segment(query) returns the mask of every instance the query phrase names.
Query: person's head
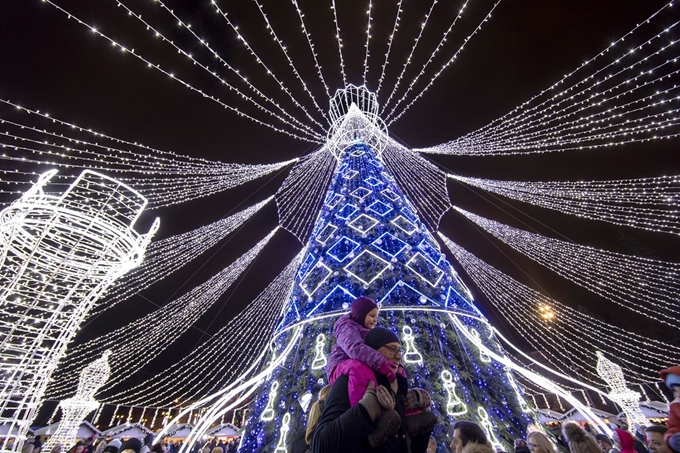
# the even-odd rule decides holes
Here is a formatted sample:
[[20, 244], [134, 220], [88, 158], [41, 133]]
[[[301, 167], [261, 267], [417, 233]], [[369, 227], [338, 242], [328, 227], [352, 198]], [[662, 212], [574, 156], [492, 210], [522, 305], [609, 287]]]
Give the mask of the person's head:
[[434, 438], [432, 437], [430, 437], [427, 448], [426, 453], [436, 453], [438, 447], [436, 442]]
[[82, 453], [85, 447], [81, 444], [82, 445], [76, 445], [75, 449], [75, 453]]
[[652, 425], [645, 428], [645, 433], [647, 442], [650, 450], [654, 453], [673, 453], [664, 441], [664, 434], [668, 431], [668, 427], [660, 425]]
[[120, 449], [120, 453], [140, 453], [142, 445], [142, 441], [137, 438], [131, 438], [122, 443]]
[[522, 439], [520, 438], [516, 438], [514, 441], [514, 447], [515, 449], [520, 448], [525, 448], [527, 447], [527, 443]]
[[376, 303], [372, 299], [362, 296], [354, 300], [351, 305], [350, 318], [359, 324], [369, 329], [373, 329], [377, 325], [378, 307]]
[[674, 366], [660, 371], [660, 377], [664, 381], [666, 385], [673, 393], [673, 398], [680, 398], [680, 366]]
[[94, 439], [94, 437], [89, 437], [84, 440], [84, 446], [87, 447], [93, 443]]
[[603, 453], [608, 453], [610, 449], [614, 448], [613, 447], [613, 441], [607, 436], [603, 434], [596, 434], [595, 438], [602, 452]]
[[213, 448], [211, 453], [223, 453], [223, 451], [224, 451], [222, 447], [217, 447], [217, 446]]
[[553, 445], [547, 437], [542, 433], [538, 431], [533, 431], [528, 434], [527, 439], [526, 445], [532, 453], [555, 453]]
[[62, 449], [62, 445], [59, 443], [58, 443], [54, 445], [50, 451], [50, 453], [61, 453]]
[[154, 453], [163, 453], [163, 450], [162, 445], [157, 443], [158, 444], [155, 444], [150, 447], [150, 451]]
[[35, 447], [33, 443], [32, 442], [28, 442], [23, 445], [21, 452], [24, 453], [32, 453]]
[[571, 453], [600, 453], [601, 451], [599, 446], [594, 438], [586, 433], [576, 422], [566, 422], [562, 428], [563, 434], [568, 443]]
[[323, 412], [324, 403], [332, 387], [328, 385], [323, 387], [319, 393], [319, 398], [311, 407], [307, 422], [307, 426], [305, 434], [305, 442], [309, 445], [311, 445], [312, 440], [316, 426]]
[[376, 327], [368, 333], [364, 340], [365, 344], [381, 353], [392, 365], [395, 370], [400, 364], [403, 351], [401, 345], [399, 337], [389, 329], [381, 327]]
[[488, 440], [484, 431], [478, 424], [470, 421], [457, 421], [453, 426], [453, 440], [450, 445], [450, 448], [456, 453], [462, 453], [463, 448], [470, 442], [474, 442], [480, 444], [487, 444]]

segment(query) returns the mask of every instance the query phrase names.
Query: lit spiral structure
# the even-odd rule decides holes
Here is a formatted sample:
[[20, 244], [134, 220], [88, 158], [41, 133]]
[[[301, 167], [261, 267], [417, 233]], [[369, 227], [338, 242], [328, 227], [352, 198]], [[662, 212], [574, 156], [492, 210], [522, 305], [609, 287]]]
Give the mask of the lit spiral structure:
[[0, 339], [0, 421], [10, 426], [14, 435], [3, 438], [2, 451], [18, 451], [28, 428], [35, 415], [50, 377], [69, 342], [75, 335], [82, 321], [100, 296], [113, 281], [140, 263], [146, 247], [159, 225], [157, 218], [148, 233], [140, 234], [132, 229], [148, 202], [137, 192], [116, 180], [92, 171], [84, 171], [64, 193], [56, 195], [46, 190], [56, 170], [44, 174], [28, 192], [0, 213]]

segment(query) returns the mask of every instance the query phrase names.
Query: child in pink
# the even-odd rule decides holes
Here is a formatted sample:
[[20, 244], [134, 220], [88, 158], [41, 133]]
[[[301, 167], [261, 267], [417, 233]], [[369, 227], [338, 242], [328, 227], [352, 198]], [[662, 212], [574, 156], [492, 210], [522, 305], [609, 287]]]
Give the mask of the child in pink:
[[377, 326], [378, 305], [369, 298], [361, 296], [352, 302], [350, 313], [342, 316], [336, 321], [333, 331], [336, 342], [331, 351], [326, 368], [326, 373], [331, 386], [340, 375], [347, 375], [349, 379], [348, 389], [351, 407], [355, 406], [365, 393], [368, 383], [372, 381], [377, 385], [374, 372], [386, 375], [390, 383], [397, 379], [387, 359], [377, 351], [365, 344], [364, 339], [370, 330]]
[[673, 400], [669, 405], [669, 412], [667, 424], [669, 430], [664, 434], [664, 439], [669, 448], [675, 452], [680, 453], [680, 366], [675, 366], [660, 371], [660, 375], [669, 389], [673, 391]]

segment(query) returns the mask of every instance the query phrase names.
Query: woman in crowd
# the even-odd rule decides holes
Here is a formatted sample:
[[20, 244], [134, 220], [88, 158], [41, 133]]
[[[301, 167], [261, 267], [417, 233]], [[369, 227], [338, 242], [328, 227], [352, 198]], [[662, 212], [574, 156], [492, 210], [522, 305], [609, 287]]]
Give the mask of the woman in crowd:
[[489, 442], [483, 429], [476, 423], [469, 421], [459, 421], [453, 424], [453, 440], [450, 445], [450, 449], [456, 453], [494, 453], [494, 450]]
[[533, 431], [528, 434], [527, 439], [527, 445], [531, 453], [557, 453], [553, 445], [547, 437], [542, 433], [538, 431]]

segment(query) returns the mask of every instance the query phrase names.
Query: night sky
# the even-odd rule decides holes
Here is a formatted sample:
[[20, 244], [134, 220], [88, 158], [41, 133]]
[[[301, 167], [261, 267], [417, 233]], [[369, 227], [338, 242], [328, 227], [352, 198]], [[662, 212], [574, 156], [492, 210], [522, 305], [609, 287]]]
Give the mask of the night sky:
[[[304, 155], [317, 148], [314, 144], [295, 140], [241, 118], [173, 81], [118, 50], [48, 4], [35, 0], [6, 0], [0, 3], [0, 97], [107, 134], [185, 155], [236, 163], [273, 163]], [[667, 2], [654, 0], [503, 0], [490, 20], [421, 100], [388, 131], [409, 147], [425, 147], [448, 141], [481, 127], [547, 87], [616, 40]], [[678, 174], [677, 140], [597, 150], [508, 157], [462, 157], [426, 156], [446, 170], [462, 175], [513, 180], [563, 180], [628, 178]], [[678, 238], [584, 220], [497, 198], [449, 181], [451, 203], [482, 216], [551, 236], [624, 253], [635, 253], [676, 262], [680, 246]], [[602, 319], [641, 334], [678, 344], [680, 333], [663, 329], [557, 276], [482, 233], [456, 212], [446, 213], [439, 230], [470, 251], [524, 283], [572, 307], [580, 306]], [[122, 326], [200, 284], [251, 247], [277, 224], [276, 210], [273, 202], [221, 247], [206, 254], [174, 276], [111, 310], [87, 325], [76, 342]], [[246, 104], [147, 32], [112, 1], [57, 0], [57, 4], [129, 47], [176, 72], [178, 76], [237, 107]], [[169, 351], [149, 363], [139, 377], [157, 373], [223, 325], [280, 272], [301, 247], [294, 237], [282, 230], [239, 284]], [[162, 224], [156, 238], [163, 238], [207, 224], [274, 194], [287, 174], [286, 170], [217, 195], [145, 214], [143, 225], [160, 215]], [[251, 58], [206, 0], [172, 2], [166, 3], [256, 86], [288, 108], [293, 106]], [[267, 32], [253, 0], [218, 1], [262, 57], [308, 109], [313, 108]], [[321, 107], [329, 105], [289, 1], [269, 0], [261, 2]], [[342, 87], [330, 0], [300, 0], [300, 4], [332, 90]], [[367, 1], [337, 0], [349, 82], [361, 84]], [[387, 85], [393, 84], [431, 2], [423, 0], [404, 0], [403, 22], [395, 41], [386, 78]], [[374, 0], [374, 23], [368, 87], [375, 90], [394, 16], [395, 0]], [[126, 3], [203, 61], [211, 62], [210, 57], [150, 0], [133, 0]], [[463, 2], [440, 0], [412, 66], [419, 69]], [[494, 4], [488, 0], [471, 0], [464, 15], [429, 74], [449, 57]], [[526, 348], [519, 334], [511, 332], [462, 272], [480, 307], [496, 327]], [[0, 118], [13, 113], [1, 106]], [[0, 161], [3, 168], [13, 168], [13, 162]], [[266, 119], [251, 107], [243, 110]], [[382, 89], [380, 101], [391, 90]]]

